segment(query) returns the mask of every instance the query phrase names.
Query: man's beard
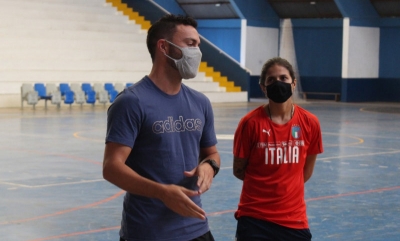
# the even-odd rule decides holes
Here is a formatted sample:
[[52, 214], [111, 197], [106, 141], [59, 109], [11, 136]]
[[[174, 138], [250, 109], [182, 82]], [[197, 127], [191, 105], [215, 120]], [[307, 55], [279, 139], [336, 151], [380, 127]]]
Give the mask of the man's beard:
[[[181, 51], [175, 47], [174, 46], [170, 46], [173, 48], [170, 48], [168, 53], [166, 54], [172, 58], [177, 60], [182, 58], [183, 57]], [[169, 58], [167, 60], [168, 65], [169, 65], [176, 70], [178, 70], [177, 65], [176, 67], [175, 61]]]

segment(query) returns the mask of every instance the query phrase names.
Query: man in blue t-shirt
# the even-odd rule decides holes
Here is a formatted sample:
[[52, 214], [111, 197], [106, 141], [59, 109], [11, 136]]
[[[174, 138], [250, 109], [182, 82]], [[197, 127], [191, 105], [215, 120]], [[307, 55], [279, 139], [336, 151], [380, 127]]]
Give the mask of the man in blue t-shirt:
[[211, 104], [206, 96], [182, 84], [182, 78], [186, 79], [195, 77], [201, 60], [201, 53], [199, 49], [200, 40], [196, 21], [189, 17], [167, 15], [154, 24], [148, 31], [147, 44], [153, 63], [152, 69], [149, 75], [120, 93], [108, 111], [106, 142], [103, 164], [103, 175], [106, 180], [127, 191], [124, 201], [120, 234], [121, 240], [140, 240], [187, 241], [191, 240], [202, 241], [214, 241], [213, 237], [209, 229], [207, 219], [201, 204], [200, 195], [209, 189], [220, 165], [220, 158], [216, 146], [217, 142], [214, 127], [214, 119]]

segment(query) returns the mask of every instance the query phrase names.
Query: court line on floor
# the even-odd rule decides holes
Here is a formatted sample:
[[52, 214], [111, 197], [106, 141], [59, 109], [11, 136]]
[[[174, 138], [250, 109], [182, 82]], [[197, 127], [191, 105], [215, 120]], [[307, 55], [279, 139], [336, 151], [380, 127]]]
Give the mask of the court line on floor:
[[86, 132], [88, 131], [81, 131], [73, 133], [73, 136], [78, 139], [86, 140], [90, 141], [99, 142], [105, 143], [105, 139], [100, 139], [92, 138], [84, 137], [80, 136], [80, 133]]
[[17, 220], [11, 221], [1, 222], [0, 225], [13, 224], [18, 224], [36, 220], [51, 217], [65, 214], [71, 212], [79, 210], [96, 206], [103, 204], [112, 200], [120, 196], [126, 192], [122, 190], [107, 198], [100, 200], [96, 202], [68, 209], [59, 211], [54, 213], [44, 215], [35, 217]]
[[[358, 195], [374, 193], [387, 191], [391, 191], [395, 190], [400, 189], [400, 186], [394, 186], [396, 187], [381, 188], [370, 190], [355, 192], [344, 193], [335, 195], [324, 196], [320, 197], [306, 199], [305, 201], [308, 202], [323, 200], [329, 199], [333, 199], [342, 197]], [[115, 226], [113, 227], [104, 228], [98, 229], [72, 233], [63, 234], [55, 236], [48, 237], [31, 240], [28, 241], [45, 241], [60, 238], [76, 236], [82, 235], [102, 232], [111, 230], [115, 230], [120, 228], [120, 226]], [[235, 209], [233, 210], [227, 210], [209, 213], [205, 215], [208, 217], [216, 216], [218, 215], [235, 212], [237, 210]]]
[[85, 180], [73, 182], [55, 183], [39, 185], [28, 185], [15, 183], [9, 182], [0, 181], [0, 184], [10, 185], [13, 186], [27, 188], [38, 188], [49, 187], [60, 186], [78, 184], [90, 183], [104, 181], [106, 180], [102, 179], [95, 179], [93, 180]]
[[377, 152], [361, 154], [347, 155], [331, 157], [327, 157], [319, 158], [317, 156], [317, 161], [320, 160], [326, 160], [342, 158], [356, 157], [367, 156], [383, 155], [390, 154], [400, 153], [400, 150], [395, 150], [393, 151], [381, 152]]

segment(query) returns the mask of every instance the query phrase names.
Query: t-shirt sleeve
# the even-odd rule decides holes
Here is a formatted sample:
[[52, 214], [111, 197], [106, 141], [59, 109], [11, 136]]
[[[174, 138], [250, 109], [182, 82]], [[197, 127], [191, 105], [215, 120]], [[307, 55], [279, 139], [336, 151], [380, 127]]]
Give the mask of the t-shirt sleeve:
[[315, 117], [313, 117], [311, 122], [312, 124], [312, 137], [310, 143], [310, 145], [307, 152], [307, 155], [312, 155], [319, 154], [323, 152], [323, 146], [321, 129], [320, 124], [317, 118]]
[[255, 135], [251, 126], [251, 122], [246, 118], [242, 118], [238, 125], [238, 126], [235, 132], [234, 138], [233, 153], [234, 157], [248, 159], [250, 155], [251, 148], [253, 144], [252, 136]]
[[118, 143], [133, 148], [134, 143], [137, 136], [139, 132], [141, 124], [141, 112], [138, 99], [131, 93], [126, 90], [116, 98], [114, 102], [109, 108], [107, 114], [107, 130], [105, 142], [107, 143], [110, 142]]
[[202, 136], [200, 142], [200, 147], [202, 148], [209, 147], [213, 146], [217, 144], [217, 140], [215, 131], [213, 110], [210, 102], [207, 98], [205, 101], [205, 121]]

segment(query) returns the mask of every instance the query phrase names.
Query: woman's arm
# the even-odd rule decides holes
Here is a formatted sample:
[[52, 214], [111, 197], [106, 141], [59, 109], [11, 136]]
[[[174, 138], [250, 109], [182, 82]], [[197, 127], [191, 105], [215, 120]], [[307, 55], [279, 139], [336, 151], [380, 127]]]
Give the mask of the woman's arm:
[[242, 180], [244, 180], [245, 172], [246, 167], [248, 163], [248, 160], [246, 159], [235, 157], [234, 156], [233, 165], [233, 175], [239, 179]]
[[307, 156], [305, 165], [303, 171], [304, 179], [304, 183], [306, 183], [311, 177], [313, 173], [314, 168], [317, 156], [318, 155], [311, 155]]

